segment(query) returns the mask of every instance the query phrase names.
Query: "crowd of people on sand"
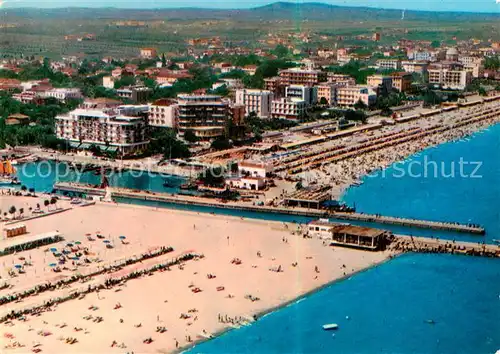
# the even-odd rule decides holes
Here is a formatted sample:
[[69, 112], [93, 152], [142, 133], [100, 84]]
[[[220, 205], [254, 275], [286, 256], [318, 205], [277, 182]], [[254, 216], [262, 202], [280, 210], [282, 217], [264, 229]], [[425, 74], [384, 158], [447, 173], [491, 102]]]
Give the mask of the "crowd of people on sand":
[[[442, 116], [443, 122], [438, 123], [434, 128], [425, 128], [421, 131], [435, 129], [436, 133], [423, 136], [417, 140], [403, 142], [389, 149], [385, 148], [352, 156], [347, 159], [324, 165], [317, 169], [307, 171], [305, 176], [307, 180], [316, 181], [321, 184], [329, 184], [344, 187], [351, 185], [357, 181], [363, 176], [387, 167], [392, 163], [406, 159], [407, 157], [428, 147], [437, 145], [445, 142], [464, 138], [481, 128], [488, 125], [499, 119], [498, 115], [487, 116], [487, 114], [492, 114], [492, 107], [487, 110], [469, 113], [463, 113], [455, 119], [449, 119], [453, 116], [449, 113]], [[489, 118], [484, 119], [483, 115]]]
[[495, 251], [486, 249], [484, 244], [481, 246], [468, 248], [464, 245], [457, 245], [454, 241], [443, 244], [429, 244], [425, 242], [417, 240], [413, 238], [407, 239], [399, 239], [394, 240], [389, 247], [390, 250], [404, 253], [408, 252], [431, 253], [446, 253], [453, 254], [457, 253], [466, 255], [492, 257], [500, 257], [500, 250]]
[[[132, 272], [121, 277], [107, 279], [102, 283], [90, 285], [85, 289], [80, 291], [74, 291], [65, 296], [51, 299], [45, 302], [41, 305], [36, 305], [32, 307], [17, 311], [13, 311], [6, 315], [0, 318], [0, 322], [4, 322], [13, 319], [19, 318], [26, 314], [30, 314], [35, 315], [45, 311], [51, 311], [52, 306], [70, 300], [83, 296], [89, 293], [111, 288], [129, 280], [151, 274], [156, 271], [163, 271], [169, 269], [170, 266], [196, 258], [204, 257], [194, 253], [188, 253], [175, 258], [152, 266], [148, 268]], [[112, 271], [117, 270], [117, 267], [109, 267], [108, 271]], [[152, 257], [146, 255], [145, 260]]]
[[232, 317], [227, 315], [218, 314], [218, 321], [219, 323], [237, 325], [247, 324], [250, 322], [248, 318], [245, 318], [241, 316], [236, 316]]
[[15, 301], [17, 301], [30, 296], [39, 294], [46, 291], [51, 291], [69, 285], [78, 281], [83, 282], [91, 278], [105, 273], [117, 271], [123, 267], [172, 252], [174, 248], [163, 246], [142, 254], [133, 256], [114, 263], [113, 265], [104, 266], [86, 274], [74, 274], [69, 277], [59, 280], [53, 283], [49, 281], [42, 284], [35, 285], [31, 288], [19, 293], [10, 294], [0, 297], [0, 306]]

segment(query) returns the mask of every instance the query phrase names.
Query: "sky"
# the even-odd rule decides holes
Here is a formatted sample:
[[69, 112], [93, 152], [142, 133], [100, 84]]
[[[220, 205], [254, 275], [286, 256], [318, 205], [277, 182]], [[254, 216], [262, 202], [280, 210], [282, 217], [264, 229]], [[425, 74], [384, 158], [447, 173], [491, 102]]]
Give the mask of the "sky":
[[[187, 7], [224, 8], [250, 8], [265, 5], [273, 2], [273, 0], [143, 0], [139, 1], [129, 0], [82, 0], [78, 1], [72, 0], [0, 0], [0, 4], [2, 8], [25, 7], [39, 7], [48, 8], [73, 6], [82, 7], [108, 7], [131, 8], [164, 8]], [[351, 6], [367, 6], [371, 7], [416, 10], [441, 11], [454, 11], [487, 12], [500, 13], [500, 0], [390, 0], [318, 0], [315, 2], [322, 2], [336, 5]], [[303, 0], [284, 0], [290, 2], [295, 3], [312, 2]]]

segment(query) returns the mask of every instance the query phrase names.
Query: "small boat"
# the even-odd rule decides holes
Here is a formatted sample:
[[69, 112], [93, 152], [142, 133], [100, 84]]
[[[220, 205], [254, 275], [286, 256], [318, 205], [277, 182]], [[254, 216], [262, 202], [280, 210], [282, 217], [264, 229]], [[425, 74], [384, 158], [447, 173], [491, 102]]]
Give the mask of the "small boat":
[[492, 239], [493, 243], [499, 244], [500, 246], [500, 240], [496, 239]]
[[338, 325], [333, 323], [331, 324], [326, 324], [322, 326], [324, 330], [334, 330], [338, 329]]

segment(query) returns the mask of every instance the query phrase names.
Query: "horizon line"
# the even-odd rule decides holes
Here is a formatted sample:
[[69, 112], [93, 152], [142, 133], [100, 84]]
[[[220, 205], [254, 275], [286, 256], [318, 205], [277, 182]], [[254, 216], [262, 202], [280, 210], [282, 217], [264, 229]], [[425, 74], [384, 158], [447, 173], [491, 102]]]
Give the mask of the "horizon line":
[[[164, 10], [200, 10], [223, 11], [254, 10], [277, 4], [283, 4], [295, 6], [314, 5], [325, 5], [330, 7], [362, 9], [400, 11], [410, 12], [431, 13], [451, 13], [474, 14], [481, 14], [500, 15], [500, 6], [497, 12], [472, 10], [430, 10], [416, 9], [400, 8], [382, 7], [362, 5], [343, 5], [331, 4], [323, 2], [313, 1], [309, 1], [298, 3], [287, 1], [274, 1], [261, 6], [241, 7], [214, 7], [192, 6], [155, 7], [148, 8], [146, 7], [128, 7], [106, 6], [73, 6], [41, 7], [35, 6], [5, 7], [0, 9], [4, 11], [13, 10], [33, 9], [40, 10], [77, 9], [102, 9], [125, 10], [141, 10], [145, 11]], [[9, 2], [7, 0], [4, 4]]]

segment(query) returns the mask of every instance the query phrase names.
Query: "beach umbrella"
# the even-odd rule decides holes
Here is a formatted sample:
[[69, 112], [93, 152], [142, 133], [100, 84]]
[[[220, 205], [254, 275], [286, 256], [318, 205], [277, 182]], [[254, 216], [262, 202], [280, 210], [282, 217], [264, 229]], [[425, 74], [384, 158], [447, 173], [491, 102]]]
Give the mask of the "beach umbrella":
[[109, 244], [111, 242], [108, 240], [103, 240], [103, 243]]
[[119, 235], [119, 239], [124, 240], [122, 239], [126, 239], [126, 236], [122, 236], [124, 235], [120, 236]]
[[79, 241], [73, 242], [77, 245], [80, 245], [82, 243]]
[[54, 263], [50, 263], [49, 265], [50, 267], [54, 267], [58, 264]]
[[17, 264], [13, 266], [16, 268], [19, 269], [23, 268], [22, 267], [22, 265], [18, 264]]
[[50, 248], [51, 253], [52, 252], [56, 252], [57, 250], [57, 248]]
[[73, 243], [67, 243], [67, 247], [72, 247], [73, 245]]
[[80, 258], [76, 256], [72, 257], [73, 260], [79, 260]]

